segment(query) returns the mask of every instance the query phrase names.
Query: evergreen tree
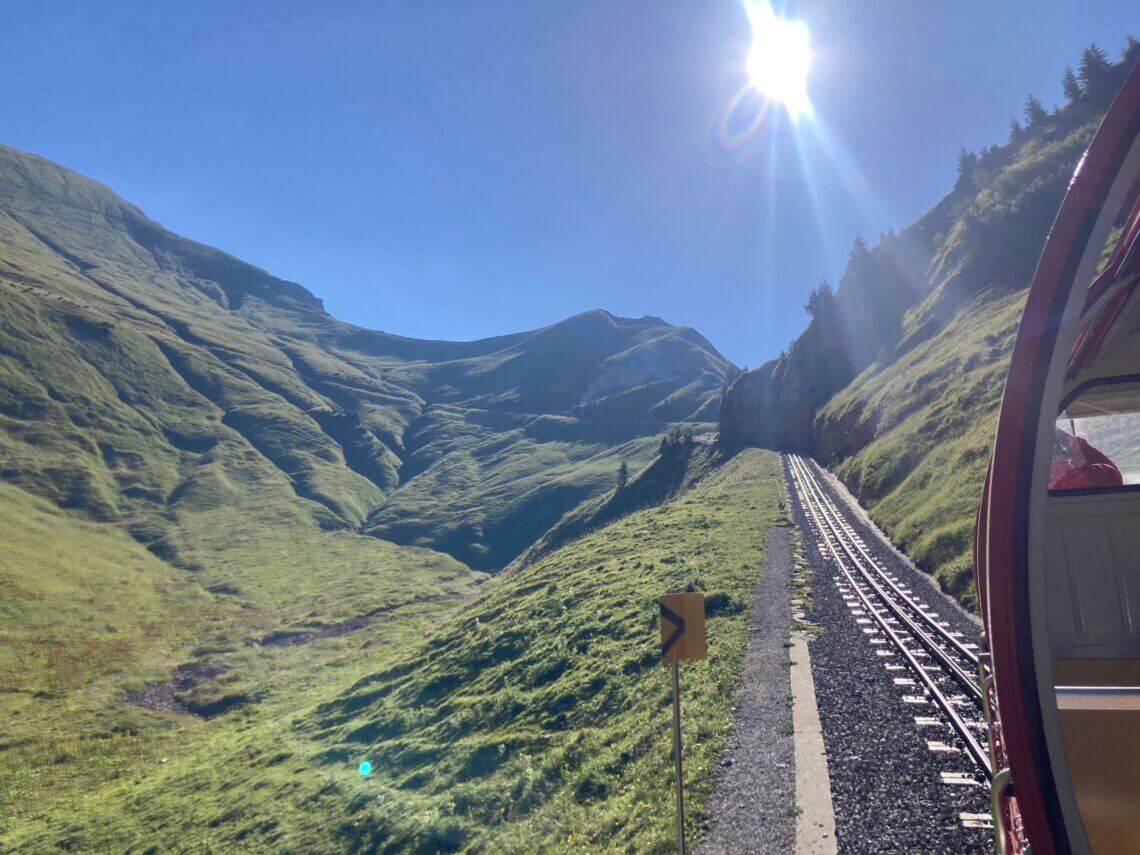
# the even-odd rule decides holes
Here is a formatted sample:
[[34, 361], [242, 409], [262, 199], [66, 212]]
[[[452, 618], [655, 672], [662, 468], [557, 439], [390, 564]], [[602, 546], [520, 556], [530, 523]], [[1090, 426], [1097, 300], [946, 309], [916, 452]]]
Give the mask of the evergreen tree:
[[830, 307], [834, 295], [832, 287], [826, 278], [821, 280], [820, 284], [810, 293], [804, 308], [809, 317], [814, 318], [825, 313]]
[[1126, 67], [1131, 68], [1140, 58], [1140, 42], [1131, 34], [1126, 35], [1126, 46], [1122, 53], [1122, 60]]
[[1105, 82], [1110, 65], [1107, 54], [1093, 43], [1082, 52], [1079, 75], [1083, 92], [1099, 91]]
[[978, 165], [978, 156], [964, 147], [959, 152], [957, 164], [957, 172], [959, 180], [968, 179], [972, 174]]
[[[851, 293], [864, 293], [866, 289], [874, 287], [873, 280], [876, 275], [874, 256], [868, 243], [860, 234], [855, 236], [839, 284], [839, 290], [846, 288]], [[831, 286], [822, 281], [818, 290], [823, 298], [816, 307], [828, 310], [825, 314], [820, 313], [817, 317], [832, 318], [836, 315], [834, 308], [838, 303], [837, 297], [833, 300]]]
[[1028, 96], [1025, 104], [1024, 115], [1027, 127], [1031, 127], [1046, 119], [1047, 114], [1042, 104], [1038, 98], [1032, 94]]
[[617, 489], [620, 491], [625, 489], [628, 485], [629, 473], [628, 463], [623, 459], [621, 462], [618, 472], [617, 481]]
[[994, 168], [999, 157], [1001, 149], [996, 145], [982, 147], [978, 160], [979, 166], [983, 169], [990, 169]]
[[1064, 73], [1062, 81], [1062, 87], [1064, 95], [1069, 102], [1074, 102], [1080, 98], [1082, 94], [1081, 85], [1076, 75], [1071, 67], [1067, 67]]
[[1009, 128], [1010, 128], [1009, 139], [1012, 142], [1017, 142], [1021, 138], [1023, 130], [1020, 124], [1016, 118], [1011, 118]]

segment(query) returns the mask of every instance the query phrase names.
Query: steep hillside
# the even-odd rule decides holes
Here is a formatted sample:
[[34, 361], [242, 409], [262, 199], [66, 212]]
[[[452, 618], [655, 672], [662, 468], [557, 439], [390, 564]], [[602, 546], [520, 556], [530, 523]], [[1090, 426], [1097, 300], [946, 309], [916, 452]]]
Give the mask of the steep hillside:
[[1032, 98], [1026, 105], [1026, 127], [1013, 123], [1009, 140], [975, 155], [962, 151], [957, 185], [924, 216], [899, 234], [886, 235], [873, 249], [858, 240], [837, 291], [822, 287], [813, 294], [809, 326], [785, 354], [736, 380], [720, 405], [720, 437], [730, 447], [751, 444], [808, 451], [833, 467], [877, 520], [920, 565], [937, 575], [944, 587], [969, 604], [974, 598], [970, 569], [970, 534], [995, 424], [1008, 359], [1028, 284], [1045, 239], [1075, 167], [1126, 74], [1140, 55], [1140, 46], [1132, 43], [1121, 61], [1111, 66], [1090, 49], [1083, 58], [1078, 91], [1065, 106], [1049, 114]]
[[720, 449], [695, 442], [691, 434], [682, 435], [679, 431], [662, 439], [657, 458], [641, 472], [635, 474], [628, 483], [615, 485], [613, 489], [581, 504], [566, 514], [516, 559], [508, 570], [528, 565], [547, 553], [570, 541], [635, 511], [661, 504], [688, 487], [725, 461], [726, 456]]

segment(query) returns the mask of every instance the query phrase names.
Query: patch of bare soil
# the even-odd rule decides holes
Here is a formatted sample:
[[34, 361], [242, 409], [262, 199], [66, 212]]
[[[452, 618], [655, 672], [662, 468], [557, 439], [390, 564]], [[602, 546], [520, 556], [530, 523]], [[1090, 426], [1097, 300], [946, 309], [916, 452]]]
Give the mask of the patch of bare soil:
[[207, 680], [215, 678], [228, 670], [228, 666], [220, 662], [207, 660], [182, 664], [174, 669], [171, 679], [150, 683], [142, 691], [126, 693], [125, 700], [129, 703], [154, 711], [173, 712], [193, 715], [206, 719], [213, 718], [234, 708], [250, 702], [249, 696], [243, 693], [228, 694], [208, 702], [195, 701], [190, 695], [191, 691]]

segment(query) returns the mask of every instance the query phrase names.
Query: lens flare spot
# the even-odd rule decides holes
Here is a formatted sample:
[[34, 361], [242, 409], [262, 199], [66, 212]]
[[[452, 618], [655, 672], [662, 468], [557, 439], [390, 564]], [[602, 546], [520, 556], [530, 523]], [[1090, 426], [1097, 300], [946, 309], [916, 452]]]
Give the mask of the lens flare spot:
[[359, 774], [363, 777], [368, 776], [372, 770], [372, 763], [368, 760], [364, 760], [359, 763], [358, 770]]

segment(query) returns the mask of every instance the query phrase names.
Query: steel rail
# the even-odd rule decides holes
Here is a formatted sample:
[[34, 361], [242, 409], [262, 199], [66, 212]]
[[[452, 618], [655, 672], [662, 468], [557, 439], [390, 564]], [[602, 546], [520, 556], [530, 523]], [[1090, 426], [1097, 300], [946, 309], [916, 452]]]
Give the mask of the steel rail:
[[[855, 553], [843, 544], [839, 531], [824, 523], [816, 507], [817, 498], [811, 494], [809, 480], [812, 476], [798, 457], [789, 454], [789, 461], [794, 481], [800, 482], [804, 509], [811, 515], [827, 548], [864, 607], [907, 660], [914, 672], [924, 684], [964, 744], [971, 758], [989, 780], [993, 774], [987, 751], [979, 743], [973, 733], [925, 667], [920, 663], [907, 644], [894, 629], [857, 582], [855, 574], [847, 567], [848, 563], [858, 569]], [[828, 528], [832, 528], [832, 535], [846, 553], [846, 559], [825, 535]], [[945, 666], [948, 655], [940, 651], [939, 656]], [[889, 599], [880, 593], [881, 598], [889, 604]]]
[[[864, 548], [859, 550], [867, 566], [862, 563], [852, 550], [850, 543], [858, 549], [858, 543], [836, 507], [823, 492], [806, 462], [796, 455], [791, 455], [804, 474], [805, 481], [833, 535], [848, 554], [852, 564], [860, 574], [898, 619], [902, 621], [913, 636], [933, 655], [940, 660], [946, 669], [978, 706], [982, 706], [981, 690], [972, 673], [953, 660], [937, 639], [916, 623], [908, 613], [883, 588], [879, 581], [891, 582]], [[928, 624], [936, 628], [941, 639], [958, 642], [931, 619], [927, 619]], [[917, 605], [908, 598], [911, 607], [917, 609]], [[898, 589], [898, 585], [891, 585], [892, 593]], [[976, 669], [976, 656], [971, 665]]]
[[[924, 612], [916, 601], [902, 590], [901, 586], [887, 576], [879, 567], [877, 562], [858, 541], [853, 540], [854, 545], [869, 566], [873, 568], [887, 587], [916, 614], [938, 635], [961, 656], [971, 664], [972, 668], [976, 669], [978, 662], [978, 656], [955, 637], [951, 635], [932, 618]], [[834, 501], [821, 490], [818, 491], [837, 518], [842, 518], [842, 514], [836, 506]], [[795, 455], [812, 476], [812, 481], [816, 482], [810, 463]]]

